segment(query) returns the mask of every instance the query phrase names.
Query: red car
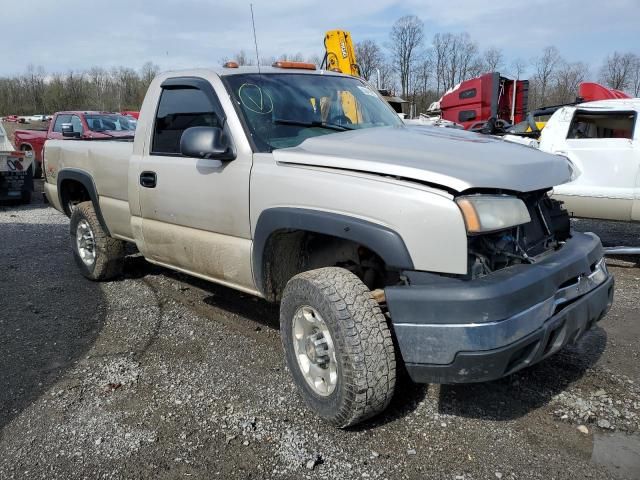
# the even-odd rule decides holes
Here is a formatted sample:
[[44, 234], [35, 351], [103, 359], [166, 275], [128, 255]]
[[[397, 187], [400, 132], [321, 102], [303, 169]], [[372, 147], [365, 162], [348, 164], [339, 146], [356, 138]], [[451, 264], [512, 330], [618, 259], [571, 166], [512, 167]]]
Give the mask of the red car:
[[5, 117], [4, 117], [3, 121], [6, 122], [14, 122], [16, 123], [20, 121], [20, 118], [16, 115], [9, 115]]
[[14, 144], [17, 149], [23, 151], [33, 151], [35, 155], [35, 168], [34, 177], [39, 178], [42, 173], [42, 156], [44, 144], [47, 139], [101, 139], [110, 138], [133, 137], [135, 129], [135, 121], [126, 116], [117, 113], [90, 111], [68, 111], [56, 113], [50, 122], [48, 129], [40, 130], [16, 130], [14, 136]]

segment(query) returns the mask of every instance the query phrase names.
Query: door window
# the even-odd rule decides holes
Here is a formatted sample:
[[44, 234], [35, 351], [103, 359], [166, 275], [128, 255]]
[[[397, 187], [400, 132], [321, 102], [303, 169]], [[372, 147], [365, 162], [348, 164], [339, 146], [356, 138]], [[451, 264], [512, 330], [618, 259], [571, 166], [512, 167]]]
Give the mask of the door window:
[[591, 112], [577, 111], [573, 118], [568, 132], [567, 139], [592, 139], [613, 138], [632, 139], [635, 120], [635, 112]]
[[62, 125], [66, 123], [71, 123], [71, 115], [63, 114], [59, 115], [57, 115], [56, 118], [54, 125], [53, 132], [62, 133]]
[[182, 134], [187, 128], [199, 126], [216, 127], [222, 127], [219, 117], [215, 112], [215, 108], [209, 96], [199, 89], [193, 87], [163, 88], [156, 115], [151, 154], [170, 155], [180, 155], [180, 141]]

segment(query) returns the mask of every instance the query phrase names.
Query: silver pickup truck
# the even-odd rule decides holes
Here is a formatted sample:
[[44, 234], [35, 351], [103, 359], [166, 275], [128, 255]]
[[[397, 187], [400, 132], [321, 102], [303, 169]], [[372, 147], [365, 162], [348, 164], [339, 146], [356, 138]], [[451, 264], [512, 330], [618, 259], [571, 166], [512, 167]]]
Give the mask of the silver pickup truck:
[[404, 367], [413, 381], [444, 383], [485, 381], [505, 376], [551, 355], [593, 327], [607, 312], [613, 299], [613, 280], [604, 263], [598, 237], [571, 231], [567, 212], [547, 195], [552, 188], [573, 178], [567, 160], [482, 135], [449, 129], [405, 126], [374, 89], [360, 79], [289, 63], [277, 63], [268, 68], [241, 67], [164, 73], [154, 79], [144, 100], [134, 140], [49, 140], [45, 146], [46, 195], [54, 207], [70, 216], [71, 247], [80, 271], [91, 280], [106, 280], [121, 274], [126, 242], [134, 243], [148, 261], [280, 303], [281, 336], [288, 367], [304, 400], [319, 416], [340, 427], [350, 426], [387, 408], [394, 392], [397, 371]]

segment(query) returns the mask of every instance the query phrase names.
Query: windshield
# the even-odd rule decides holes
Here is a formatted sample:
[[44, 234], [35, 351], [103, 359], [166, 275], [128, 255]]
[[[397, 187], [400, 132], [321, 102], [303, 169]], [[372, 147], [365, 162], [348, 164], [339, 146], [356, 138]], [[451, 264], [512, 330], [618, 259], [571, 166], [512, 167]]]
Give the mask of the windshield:
[[350, 130], [366, 128], [404, 125], [401, 120], [388, 104], [383, 101], [374, 90], [359, 79], [330, 75], [292, 74], [242, 74], [223, 77], [259, 151], [271, 151], [275, 149], [297, 146], [307, 138]]
[[85, 118], [89, 129], [96, 132], [111, 131], [134, 131], [136, 127], [135, 119], [117, 114], [94, 114], [90, 115], [86, 115]]

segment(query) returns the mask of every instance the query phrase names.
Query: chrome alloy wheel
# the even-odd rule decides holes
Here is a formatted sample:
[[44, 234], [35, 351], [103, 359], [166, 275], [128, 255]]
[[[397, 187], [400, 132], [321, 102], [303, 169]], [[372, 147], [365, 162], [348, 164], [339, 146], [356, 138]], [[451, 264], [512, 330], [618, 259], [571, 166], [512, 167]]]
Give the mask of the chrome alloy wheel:
[[96, 253], [96, 244], [93, 232], [87, 220], [81, 219], [77, 226], [76, 233], [76, 242], [79, 255], [85, 265], [90, 266], [95, 263]]
[[300, 306], [293, 317], [293, 340], [295, 356], [301, 371], [308, 384], [317, 395], [328, 396], [335, 390], [338, 376], [334, 344], [331, 335], [325, 322], [317, 310], [309, 306]]

